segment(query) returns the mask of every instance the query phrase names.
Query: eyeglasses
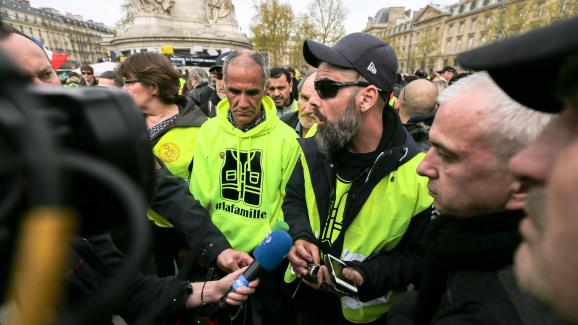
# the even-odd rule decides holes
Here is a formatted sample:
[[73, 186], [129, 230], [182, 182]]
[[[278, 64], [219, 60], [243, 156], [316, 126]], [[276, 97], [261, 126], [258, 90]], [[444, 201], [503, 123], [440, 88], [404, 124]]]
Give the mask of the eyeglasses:
[[135, 83], [140, 82], [141, 81], [137, 79], [134, 79], [130, 80], [121, 80], [121, 81], [123, 85], [123, 87], [131, 85]]
[[345, 87], [357, 86], [361, 87], [365, 87], [371, 85], [367, 82], [360, 81], [358, 82], [338, 82], [333, 80], [323, 79], [321, 80], [317, 80], [314, 82], [314, 86], [320, 98], [323, 99], [332, 98], [336, 96], [340, 88]]
[[92, 72], [88, 72], [84, 71], [86, 72], [81, 72], [82, 75], [93, 75], [93, 73]]

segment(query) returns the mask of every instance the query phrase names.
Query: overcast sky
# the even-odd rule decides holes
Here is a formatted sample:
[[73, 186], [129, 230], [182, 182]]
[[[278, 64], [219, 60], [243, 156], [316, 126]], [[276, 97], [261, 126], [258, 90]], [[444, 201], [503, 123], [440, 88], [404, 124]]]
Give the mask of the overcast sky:
[[[67, 12], [82, 15], [84, 19], [92, 19], [95, 21], [104, 23], [109, 26], [113, 26], [120, 19], [122, 14], [120, 9], [122, 0], [102, 0], [92, 1], [70, 0], [31, 0], [32, 7], [52, 7], [64, 14]], [[443, 5], [448, 5], [458, 2], [458, 0], [374, 0], [344, 0], [345, 5], [349, 13], [345, 25], [348, 33], [360, 31], [366, 26], [368, 16], [374, 16], [379, 9], [392, 6], [404, 6], [409, 9], [417, 10], [431, 3]], [[236, 10], [237, 18], [242, 31], [249, 34], [249, 27], [253, 17], [256, 13], [255, 6], [256, 0], [233, 0]], [[291, 4], [295, 13], [304, 12], [309, 1], [307, 0], [300, 0], [298, 1], [289, 1]]]

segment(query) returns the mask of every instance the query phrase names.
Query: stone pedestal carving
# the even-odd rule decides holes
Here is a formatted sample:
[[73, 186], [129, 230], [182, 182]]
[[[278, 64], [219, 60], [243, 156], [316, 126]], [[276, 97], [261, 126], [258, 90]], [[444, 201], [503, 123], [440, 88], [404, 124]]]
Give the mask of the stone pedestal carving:
[[240, 32], [236, 18], [234, 5], [231, 0], [126, 0], [125, 8], [126, 12], [122, 25], [117, 36], [111, 42], [111, 47], [118, 52], [129, 50], [134, 51], [139, 51], [143, 49], [154, 49], [159, 50], [164, 45], [171, 45], [176, 49], [192, 49], [200, 46], [204, 48], [223, 49], [252, 48], [246, 35]]

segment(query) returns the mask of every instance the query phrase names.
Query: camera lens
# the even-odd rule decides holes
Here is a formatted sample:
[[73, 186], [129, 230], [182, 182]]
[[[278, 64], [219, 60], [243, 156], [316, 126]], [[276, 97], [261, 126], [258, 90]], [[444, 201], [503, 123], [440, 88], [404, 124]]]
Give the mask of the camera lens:
[[319, 270], [319, 265], [316, 265], [312, 263], [309, 263], [307, 266], [307, 273], [306, 280], [312, 281], [316, 281], [317, 277], [317, 274]]

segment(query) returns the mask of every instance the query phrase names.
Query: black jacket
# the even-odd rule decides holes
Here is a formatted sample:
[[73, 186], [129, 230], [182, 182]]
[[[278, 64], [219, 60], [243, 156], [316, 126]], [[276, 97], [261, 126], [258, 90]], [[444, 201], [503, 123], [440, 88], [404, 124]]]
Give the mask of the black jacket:
[[[416, 281], [419, 276], [423, 261], [422, 250], [422, 235], [430, 219], [431, 210], [427, 209], [418, 215], [414, 216], [402, 240], [393, 251], [384, 251], [369, 257], [363, 262], [347, 262], [361, 272], [364, 277], [364, 285], [359, 288], [359, 296], [362, 301], [370, 300], [385, 295], [390, 289], [402, 290], [409, 284]], [[402, 144], [387, 148], [377, 159], [371, 169], [365, 171], [350, 187], [340, 233], [344, 234], [377, 184], [404, 163], [408, 161], [420, 151], [416, 144], [403, 128], [397, 118], [394, 122], [395, 130], [393, 136], [401, 138]], [[302, 164], [297, 163], [292, 176], [286, 188], [286, 196], [283, 203], [284, 218], [290, 226], [290, 232], [294, 240], [303, 239], [316, 244], [322, 251], [340, 257], [343, 243], [343, 236], [334, 243], [333, 247], [328, 247], [317, 240], [312, 232], [309, 222], [308, 213], [305, 203], [304, 180]], [[314, 189], [317, 205], [321, 218], [320, 223], [324, 224], [329, 212], [329, 206], [334, 194], [335, 172], [334, 163], [328, 159], [319, 151], [313, 138], [298, 139], [308, 163], [312, 183], [316, 185]], [[408, 148], [408, 152], [404, 156], [404, 148]], [[386, 118], [384, 113], [384, 124]]]
[[190, 192], [187, 183], [182, 179], [172, 175], [166, 170], [155, 172], [155, 192], [150, 207], [154, 211], [168, 219], [174, 226], [175, 230], [183, 234], [190, 248], [197, 253], [198, 262], [203, 266], [208, 267], [214, 265], [217, 256], [224, 250], [231, 247], [228, 241], [222, 233], [212, 222], [208, 212], [193, 196]]
[[431, 146], [429, 139], [429, 132], [434, 120], [435, 116], [435, 112], [431, 112], [433, 113], [421, 114], [411, 117], [404, 126], [406, 128], [413, 138], [423, 151], [427, 151]]
[[294, 112], [292, 112], [281, 117], [281, 120], [288, 125], [294, 130], [296, 129], [297, 125], [299, 122], [298, 112], [296, 111]]
[[210, 117], [214, 117], [216, 113], [214, 109], [210, 112], [209, 111], [210, 106], [209, 103], [213, 94], [217, 91], [211, 87], [207, 85], [203, 86], [194, 88], [185, 95], [190, 98], [191, 98], [206, 116]]
[[425, 235], [426, 261], [423, 277], [417, 293], [407, 293], [398, 299], [390, 311], [388, 319], [393, 324], [435, 324], [439, 325], [462, 324], [501, 324], [505, 325], [528, 324], [557, 324], [556, 320], [546, 312], [532, 299], [520, 293], [516, 284], [512, 270], [512, 260], [514, 252], [521, 239], [517, 229], [519, 221], [524, 216], [522, 211], [511, 211], [471, 218], [464, 218], [441, 216], [431, 222]]
[[[108, 232], [83, 238], [78, 237], [73, 243], [73, 254], [68, 271], [66, 272], [67, 294], [67, 303], [63, 318], [68, 319], [79, 314], [74, 311], [80, 304], [85, 303], [100, 290], [112, 290], [104, 286], [106, 280], [121, 269], [125, 263], [125, 258], [114, 245]], [[96, 315], [91, 319], [90, 324], [111, 324], [111, 318], [113, 314], [118, 314], [130, 325], [153, 309], [159, 313], [158, 318], [171, 318], [176, 317], [185, 310], [185, 303], [190, 292], [186, 281], [182, 281], [174, 277], [159, 278], [155, 276], [144, 276], [139, 273], [134, 275], [133, 279], [122, 291], [120, 298], [116, 301], [111, 302], [109, 309], [96, 311]]]
[[174, 127], [200, 127], [208, 119], [206, 115], [199, 108], [196, 104], [191, 98], [184, 96], [179, 96], [176, 103], [178, 107], [179, 111], [179, 115], [175, 122], [175, 125], [171, 127], [168, 127], [154, 136], [151, 140], [153, 147], [158, 142], [163, 135]]

